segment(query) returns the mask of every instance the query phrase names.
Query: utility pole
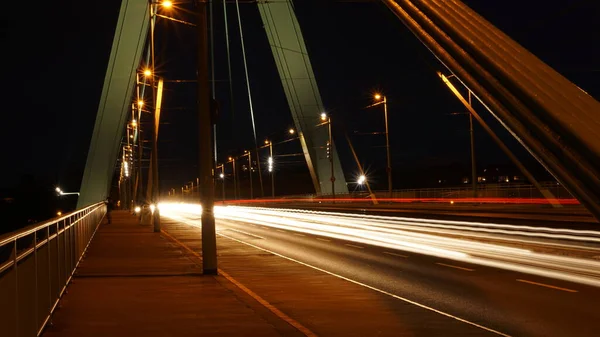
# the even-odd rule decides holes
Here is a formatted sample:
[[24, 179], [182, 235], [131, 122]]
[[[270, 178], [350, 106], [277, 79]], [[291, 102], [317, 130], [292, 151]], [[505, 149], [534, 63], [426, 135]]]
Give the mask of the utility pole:
[[214, 185], [213, 170], [214, 166], [212, 148], [212, 121], [210, 107], [209, 72], [208, 47], [207, 4], [207, 0], [197, 0], [197, 34], [198, 43], [197, 76], [198, 98], [197, 96], [199, 119], [199, 162], [201, 187], [200, 200], [202, 207], [201, 223], [202, 225], [202, 252], [203, 274], [208, 275], [217, 275], [216, 237], [214, 211]]

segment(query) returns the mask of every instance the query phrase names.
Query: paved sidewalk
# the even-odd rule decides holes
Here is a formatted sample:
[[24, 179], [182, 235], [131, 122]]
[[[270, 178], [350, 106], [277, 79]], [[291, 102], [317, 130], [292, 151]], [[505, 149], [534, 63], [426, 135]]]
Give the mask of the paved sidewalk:
[[179, 246], [159, 233], [153, 233], [149, 226], [138, 225], [135, 217], [125, 212], [113, 212], [112, 224], [102, 224], [63, 299], [60, 308], [53, 317], [53, 326], [47, 329], [44, 336], [191, 336], [303, 336], [287, 323], [271, 324], [279, 319], [267, 310], [257, 311], [247, 304], [249, 300], [244, 293], [221, 276], [202, 276], [200, 266]]
[[53, 325], [45, 331], [45, 336], [321, 336], [486, 336], [494, 334], [484, 330], [294, 262], [220, 236], [217, 240], [219, 255], [219, 276], [201, 275], [201, 232], [199, 228], [163, 218], [163, 233], [153, 233], [150, 227], [137, 224], [136, 218], [124, 212], [114, 212], [112, 225], [102, 224], [91, 244], [90, 248], [53, 319]]

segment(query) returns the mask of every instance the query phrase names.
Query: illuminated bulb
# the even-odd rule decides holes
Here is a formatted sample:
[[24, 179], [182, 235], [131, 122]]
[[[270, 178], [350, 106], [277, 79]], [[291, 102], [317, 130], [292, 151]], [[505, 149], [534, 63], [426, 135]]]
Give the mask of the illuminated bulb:
[[151, 76], [152, 73], [150, 69], [145, 69], [143, 73], [144, 75], [144, 76], [148, 77]]
[[171, 8], [173, 4], [172, 1], [164, 0], [166, 1], [162, 1], [162, 7], [167, 8]]
[[156, 208], [157, 207], [153, 204], [152, 204], [149, 206], [152, 213], [154, 213], [154, 212]]
[[294, 134], [295, 132], [296, 131], [292, 128], [290, 128], [288, 132], [290, 133], [288, 134]]
[[136, 206], [134, 209], [135, 213], [139, 213], [141, 211], [141, 207], [140, 206]]
[[379, 94], [375, 94], [374, 96], [375, 100], [380, 100], [381, 99], [381, 95]]
[[327, 120], [327, 116], [326, 113], [322, 112], [324, 113], [321, 113], [320, 117], [322, 121], [323, 121]]

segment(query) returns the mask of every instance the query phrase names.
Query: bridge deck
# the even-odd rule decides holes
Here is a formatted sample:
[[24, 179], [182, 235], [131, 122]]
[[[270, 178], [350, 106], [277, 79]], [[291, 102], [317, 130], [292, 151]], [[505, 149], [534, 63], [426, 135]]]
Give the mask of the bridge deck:
[[223, 237], [218, 236], [219, 262], [219, 276], [201, 275], [200, 244], [200, 229], [163, 218], [163, 233], [152, 233], [150, 227], [137, 224], [136, 218], [124, 212], [113, 212], [113, 224], [102, 224], [91, 244], [89, 250], [53, 319], [53, 325], [46, 330], [45, 336], [291, 336], [323, 336], [478, 335], [486, 335], [486, 331], [427, 310], [297, 263]]

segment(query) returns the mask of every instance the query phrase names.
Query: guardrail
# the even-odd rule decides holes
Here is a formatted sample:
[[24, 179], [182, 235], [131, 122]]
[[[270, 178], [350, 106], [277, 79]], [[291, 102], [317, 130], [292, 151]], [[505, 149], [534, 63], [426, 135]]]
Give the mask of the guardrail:
[[18, 231], [0, 236], [0, 327], [3, 336], [39, 336], [49, 322], [79, 263], [106, 212], [105, 203], [98, 203], [51, 220], [33, 225]]

